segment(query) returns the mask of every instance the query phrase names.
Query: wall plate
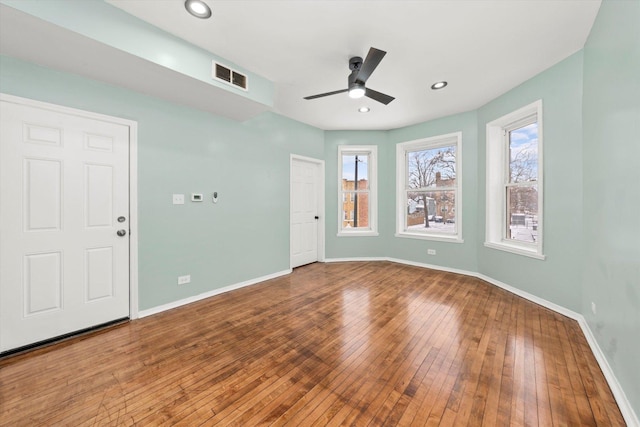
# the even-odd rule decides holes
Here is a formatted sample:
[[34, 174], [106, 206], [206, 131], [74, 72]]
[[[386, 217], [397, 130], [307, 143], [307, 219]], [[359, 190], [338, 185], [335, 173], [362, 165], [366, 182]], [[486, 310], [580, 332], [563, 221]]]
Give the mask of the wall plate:
[[203, 194], [201, 193], [192, 193], [191, 196], [191, 201], [196, 202], [202, 202], [203, 200]]

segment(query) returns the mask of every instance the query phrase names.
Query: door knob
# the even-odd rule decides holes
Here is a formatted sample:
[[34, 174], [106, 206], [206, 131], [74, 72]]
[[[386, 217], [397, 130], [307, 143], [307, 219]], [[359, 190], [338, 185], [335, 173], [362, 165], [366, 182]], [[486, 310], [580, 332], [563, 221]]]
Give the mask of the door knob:
[[317, 220], [318, 218], [319, 220], [319, 215], [318, 217], [317, 215], [313, 218]]
[[126, 235], [127, 234], [126, 230], [122, 229], [117, 231], [117, 235], [121, 237]]

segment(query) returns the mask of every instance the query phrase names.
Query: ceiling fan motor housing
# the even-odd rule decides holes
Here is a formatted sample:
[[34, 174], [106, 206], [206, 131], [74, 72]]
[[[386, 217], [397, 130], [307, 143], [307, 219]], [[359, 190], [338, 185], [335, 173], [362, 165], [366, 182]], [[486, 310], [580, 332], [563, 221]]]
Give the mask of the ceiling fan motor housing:
[[353, 71], [356, 71], [360, 69], [364, 60], [360, 57], [351, 57], [349, 61], [349, 69]]

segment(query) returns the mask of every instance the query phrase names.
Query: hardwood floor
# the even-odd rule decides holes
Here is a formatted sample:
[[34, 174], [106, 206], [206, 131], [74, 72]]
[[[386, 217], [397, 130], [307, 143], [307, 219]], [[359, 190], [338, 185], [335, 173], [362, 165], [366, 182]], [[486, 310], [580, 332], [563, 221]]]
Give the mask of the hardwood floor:
[[0, 424], [8, 426], [157, 425], [197, 426], [201, 425], [404, 426], [524, 426], [623, 426], [624, 421], [578, 323], [475, 278], [386, 262], [362, 263], [314, 264], [296, 269], [291, 275], [254, 285], [104, 331], [0, 361]]

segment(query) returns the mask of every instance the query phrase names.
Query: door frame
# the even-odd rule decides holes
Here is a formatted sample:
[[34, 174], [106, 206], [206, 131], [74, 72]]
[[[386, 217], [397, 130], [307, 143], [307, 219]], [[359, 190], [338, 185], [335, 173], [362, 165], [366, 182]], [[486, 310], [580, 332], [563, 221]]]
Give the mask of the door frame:
[[135, 121], [54, 104], [2, 93], [0, 93], [0, 101], [42, 109], [75, 116], [127, 126], [129, 130], [129, 226], [130, 230], [129, 241], [129, 318], [133, 320], [139, 318], [138, 297], [138, 224], [137, 157], [137, 143], [138, 123]]
[[317, 246], [318, 262], [325, 262], [325, 173], [325, 164], [324, 160], [304, 156], [291, 153], [290, 156], [290, 195], [289, 218], [289, 232], [290, 236], [289, 253], [289, 261], [290, 269], [292, 269], [292, 258], [293, 236], [291, 231], [291, 227], [293, 203], [293, 161], [302, 161], [312, 163], [317, 165], [319, 170], [318, 195], [317, 204], [319, 217], [317, 231]]

